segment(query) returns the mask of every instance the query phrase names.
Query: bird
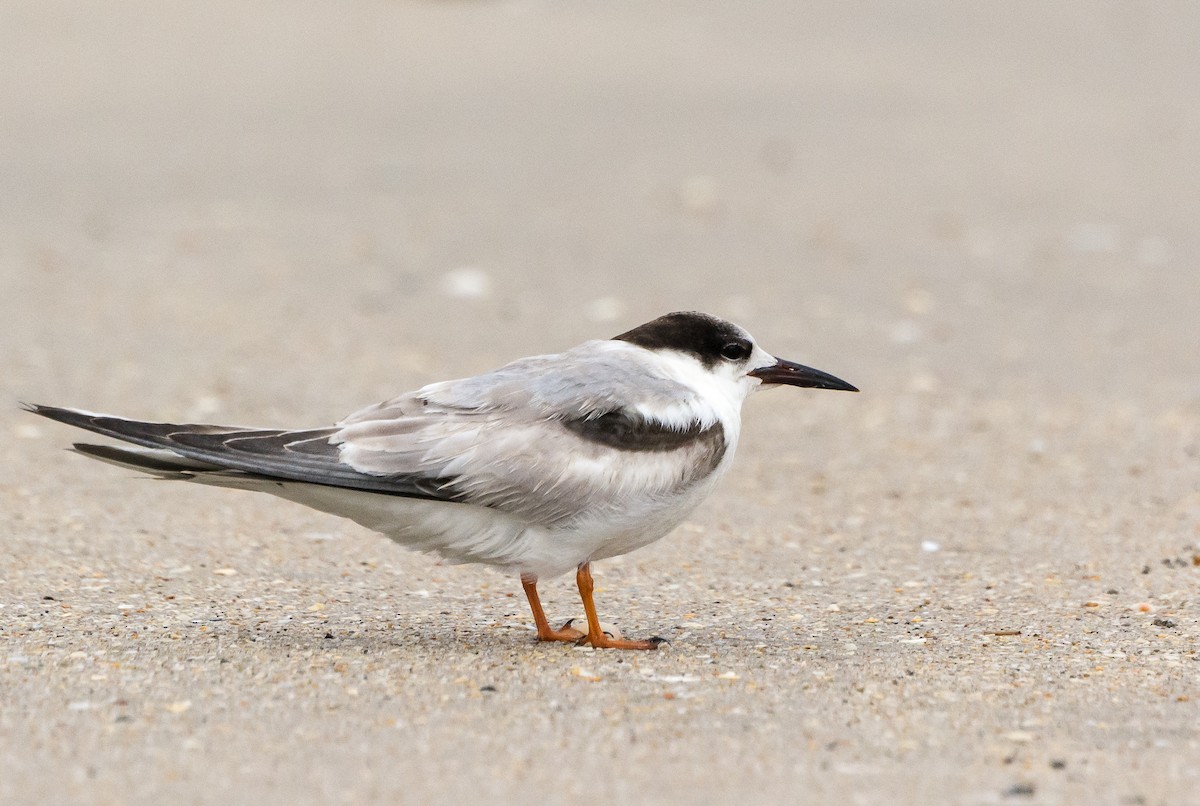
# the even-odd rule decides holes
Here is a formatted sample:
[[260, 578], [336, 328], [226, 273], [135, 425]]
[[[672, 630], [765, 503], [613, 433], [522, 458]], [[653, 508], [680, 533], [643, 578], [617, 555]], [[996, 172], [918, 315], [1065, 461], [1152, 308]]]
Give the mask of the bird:
[[[854, 386], [828, 373], [769, 354], [742, 327], [706, 313], [684, 311], [667, 314], [608, 339], [591, 340], [560, 353], [521, 358], [484, 374], [432, 384], [356, 411], [330, 427], [283, 429], [141, 421], [61, 407], [23, 403], [29, 412], [126, 443], [121, 445], [74, 443], [73, 450], [92, 458], [162, 478], [267, 493], [357, 522], [408, 548], [438, 555], [450, 563], [484, 563], [518, 575], [541, 641], [577, 643], [599, 649], [655, 650], [664, 639], [630, 639], [599, 622], [591, 563], [635, 551], [669, 534], [713, 489], [732, 463], [740, 432], [742, 402], [757, 389], [785, 386], [858, 392]], [[553, 629], [537, 593], [537, 582], [573, 570], [586, 617], [586, 631], [575, 628], [573, 619]]]

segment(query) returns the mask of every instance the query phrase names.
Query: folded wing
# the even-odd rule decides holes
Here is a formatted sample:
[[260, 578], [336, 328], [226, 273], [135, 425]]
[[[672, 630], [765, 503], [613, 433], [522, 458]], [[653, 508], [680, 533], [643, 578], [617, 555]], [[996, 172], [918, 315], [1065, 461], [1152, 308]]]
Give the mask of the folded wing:
[[[587, 516], [653, 506], [715, 470], [728, 448], [722, 425], [701, 407], [691, 389], [660, 376], [628, 353], [636, 348], [615, 341], [598, 348], [594, 342], [564, 354], [523, 359], [484, 375], [434, 385], [357, 412], [333, 427], [291, 430], [145, 422], [51, 406], [29, 406], [39, 415], [152, 450], [130, 464], [153, 473], [181, 469], [161, 451], [198, 463], [187, 472], [239, 472], [258, 477], [494, 508], [541, 526], [566, 526]], [[76, 446], [97, 458], [120, 462], [119, 449]], [[672, 413], [666, 420], [647, 416], [647, 411]]]
[[[641, 502], [649, 508], [716, 470], [727, 449], [725, 432], [714, 414], [708, 413], [692, 389], [661, 376], [639, 360], [636, 349], [620, 343], [589, 343], [561, 355], [524, 359], [481, 376], [435, 384], [346, 417], [333, 439], [341, 446], [342, 460], [361, 472], [381, 474], [414, 473], [446, 480], [446, 489], [465, 502], [498, 509], [542, 525], [564, 526], [595, 513], [628, 510]], [[669, 412], [669, 422], [648, 416], [647, 412]]]
[[101, 446], [75, 445], [80, 451], [99, 458], [139, 467], [150, 472], [205, 472], [234, 470], [257, 476], [363, 490], [394, 495], [441, 500], [456, 500], [453, 492], [442, 492], [442, 480], [410, 475], [381, 476], [360, 472], [339, 460], [339, 447], [329, 441], [337, 428], [298, 430], [260, 429], [199, 424], [176, 424], [138, 421], [66, 408], [31, 404], [29, 410], [45, 417], [159, 452], [163, 451], [192, 461], [191, 466], [172, 461], [153, 452], [136, 454], [125, 451], [123, 463], [118, 449], [105, 449]]

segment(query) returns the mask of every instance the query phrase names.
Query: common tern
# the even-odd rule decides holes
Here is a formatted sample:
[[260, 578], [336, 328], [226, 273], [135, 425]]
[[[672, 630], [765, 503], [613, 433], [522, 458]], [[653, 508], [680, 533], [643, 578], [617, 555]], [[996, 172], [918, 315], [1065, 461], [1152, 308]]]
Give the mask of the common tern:
[[[628, 553], [668, 534], [709, 494], [731, 464], [739, 436], [741, 403], [755, 390], [777, 385], [859, 391], [833, 375], [767, 354], [740, 326], [700, 312], [671, 313], [606, 340], [592, 340], [559, 354], [527, 357], [477, 376], [433, 384], [354, 413], [333, 426], [298, 430], [147, 422], [52, 406], [27, 405], [33, 413], [129, 443], [136, 447], [75, 443], [76, 452], [159, 477], [268, 493], [352, 520], [410, 548], [433, 553], [455, 563], [485, 563], [518, 573], [533, 614], [539, 640], [584, 643], [596, 648], [654, 649], [663, 639], [632, 640], [604, 631], [593, 601], [591, 562]], [[536, 581], [575, 569], [588, 629], [551, 628], [537, 594]]]

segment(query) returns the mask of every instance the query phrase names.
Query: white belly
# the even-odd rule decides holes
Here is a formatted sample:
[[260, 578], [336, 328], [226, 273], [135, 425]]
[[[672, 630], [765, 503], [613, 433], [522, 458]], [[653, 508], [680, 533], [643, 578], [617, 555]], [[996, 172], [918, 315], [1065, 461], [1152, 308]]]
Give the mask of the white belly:
[[304, 483], [229, 478], [223, 485], [216, 477], [198, 477], [197, 481], [265, 492], [352, 520], [414, 550], [435, 553], [454, 563], [482, 563], [548, 578], [572, 570], [583, 562], [621, 555], [658, 540], [675, 528], [709, 494], [728, 462], [722, 462], [722, 467], [697, 485], [666, 500], [627, 501], [621, 512], [601, 512], [561, 530], [537, 526], [494, 509], [458, 503], [433, 501]]

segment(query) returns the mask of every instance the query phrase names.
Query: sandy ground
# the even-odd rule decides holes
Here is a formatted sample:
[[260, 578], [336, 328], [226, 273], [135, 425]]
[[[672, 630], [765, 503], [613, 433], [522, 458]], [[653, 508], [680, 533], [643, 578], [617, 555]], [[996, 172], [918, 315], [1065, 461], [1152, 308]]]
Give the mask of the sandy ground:
[[[0, 19], [0, 803], [694, 802], [1183, 804], [1200, 802], [1200, 270], [1200, 60], [1194, 4], [669, 4], [509, 2], [86, 4], [7, 1]], [[405, 389], [615, 332], [680, 307], [734, 317], [776, 353], [829, 370], [863, 387], [862, 395], [783, 391], [750, 400], [736, 469], [712, 499], [669, 539], [597, 568], [602, 613], [630, 634], [669, 636], [671, 648], [640, 655], [536, 645], [517, 581], [482, 568], [441, 566], [350, 524], [271, 499], [141, 480], [62, 451], [77, 434], [16, 411], [21, 399], [157, 418], [313, 426]], [[580, 613], [568, 579], [544, 586], [555, 618]]]

